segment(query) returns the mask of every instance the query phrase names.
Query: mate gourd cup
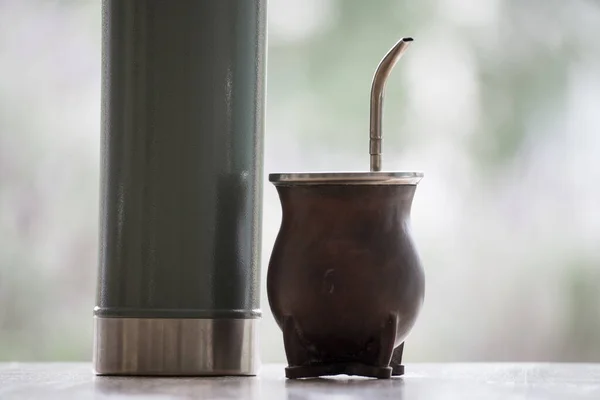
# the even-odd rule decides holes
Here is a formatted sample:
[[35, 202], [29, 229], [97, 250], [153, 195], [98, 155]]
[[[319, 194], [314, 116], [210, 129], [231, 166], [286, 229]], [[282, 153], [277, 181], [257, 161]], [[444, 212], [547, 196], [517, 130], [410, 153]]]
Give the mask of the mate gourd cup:
[[382, 60], [374, 76], [371, 95], [370, 153], [371, 171], [348, 173], [304, 173], [270, 174], [269, 179], [277, 188], [282, 207], [282, 222], [270, 259], [267, 278], [267, 289], [270, 307], [277, 323], [282, 330], [288, 365], [286, 372], [287, 378], [301, 378], [343, 374], [384, 378], [404, 374], [401, 360], [404, 341], [417, 319], [424, 297], [424, 273], [410, 232], [410, 213], [415, 190], [423, 174], [418, 172], [381, 172], [381, 124], [383, 92], [387, 76], [413, 39], [405, 38], [397, 43]]

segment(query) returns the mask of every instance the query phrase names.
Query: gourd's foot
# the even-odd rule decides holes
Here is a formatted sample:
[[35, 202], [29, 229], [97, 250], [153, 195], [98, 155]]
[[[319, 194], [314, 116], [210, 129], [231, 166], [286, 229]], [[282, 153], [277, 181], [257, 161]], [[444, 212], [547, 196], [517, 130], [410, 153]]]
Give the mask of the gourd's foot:
[[400, 376], [404, 375], [405, 369], [404, 365], [396, 365], [392, 367], [392, 376]]
[[392, 368], [392, 376], [399, 376], [404, 375], [404, 365], [402, 365], [402, 357], [404, 342], [400, 345], [395, 349], [394, 349], [390, 363], [390, 367]]
[[389, 379], [392, 375], [392, 367], [380, 367], [367, 365], [359, 363], [334, 363], [332, 364], [321, 364], [306, 366], [290, 366], [285, 369], [286, 377], [290, 379], [308, 378], [312, 378], [324, 376], [341, 375], [350, 375], [377, 378], [380, 379]]

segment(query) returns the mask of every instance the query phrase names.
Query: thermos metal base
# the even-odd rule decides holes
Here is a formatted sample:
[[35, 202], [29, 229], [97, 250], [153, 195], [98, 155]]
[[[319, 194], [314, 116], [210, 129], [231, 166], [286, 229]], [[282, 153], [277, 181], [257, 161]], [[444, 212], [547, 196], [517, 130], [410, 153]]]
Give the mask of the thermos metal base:
[[122, 318], [94, 317], [94, 338], [93, 363], [96, 374], [101, 375], [174, 376], [193, 376], [256, 375], [260, 366], [257, 338], [258, 319], [181, 319], [159, 318]]

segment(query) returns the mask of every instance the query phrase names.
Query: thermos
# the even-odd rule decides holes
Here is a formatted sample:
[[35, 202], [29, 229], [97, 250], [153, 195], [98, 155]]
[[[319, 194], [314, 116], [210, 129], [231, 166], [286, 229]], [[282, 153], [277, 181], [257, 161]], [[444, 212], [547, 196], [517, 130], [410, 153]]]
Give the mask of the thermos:
[[97, 374], [120, 375], [256, 375], [258, 366], [257, 323], [260, 316], [259, 291], [266, 26], [266, 5], [264, 0], [107, 0], [103, 1], [101, 196], [100, 253], [97, 298], [94, 314], [94, 367]]

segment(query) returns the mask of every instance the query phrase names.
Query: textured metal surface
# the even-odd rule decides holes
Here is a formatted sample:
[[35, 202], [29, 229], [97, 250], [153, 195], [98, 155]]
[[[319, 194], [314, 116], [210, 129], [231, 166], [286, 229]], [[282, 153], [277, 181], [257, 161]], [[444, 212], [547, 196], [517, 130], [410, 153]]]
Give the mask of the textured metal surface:
[[259, 369], [257, 334], [258, 319], [152, 319], [130, 318], [95, 318], [94, 320], [96, 334], [94, 342], [94, 368], [96, 373], [112, 375], [174, 375], [178, 376], [195, 375], [205, 376], [216, 375], [255, 375]]
[[382, 117], [384, 92], [386, 81], [395, 65], [407, 49], [410, 44], [413, 40], [412, 38], [403, 38], [396, 43], [388, 52], [381, 61], [374, 75], [371, 89], [370, 108], [370, 132], [369, 134], [370, 170], [375, 172], [382, 170]]
[[405, 377], [388, 380], [380, 380], [342, 377], [296, 381], [284, 380], [283, 375], [284, 365], [264, 365], [258, 377], [246, 378], [227, 377], [221, 378], [187, 378], [167, 379], [111, 377], [93, 377], [90, 364], [13, 364], [0, 364], [0, 398], [4, 400], [22, 399], [51, 400], [76, 400], [179, 399], [323, 400], [327, 399], [362, 400], [388, 399], [409, 400], [447, 400], [451, 399], [472, 400], [522, 400], [526, 399], [567, 400], [600, 399], [600, 364], [408, 364]]
[[292, 184], [296, 185], [303, 184], [309, 185], [313, 184], [324, 185], [328, 184], [333, 185], [348, 184], [361, 185], [367, 185], [371, 184], [376, 185], [415, 185], [422, 179], [423, 173], [417, 172], [341, 172], [339, 173], [278, 173], [269, 175], [269, 180], [276, 185], [281, 185]]
[[261, 0], [177, 1], [151, 0], [105, 0], [103, 4], [102, 154], [101, 249], [96, 315], [104, 317], [165, 318], [254, 318], [259, 316], [259, 264], [261, 215], [266, 13], [266, 2]]

